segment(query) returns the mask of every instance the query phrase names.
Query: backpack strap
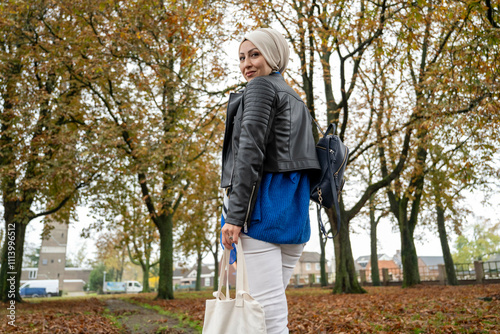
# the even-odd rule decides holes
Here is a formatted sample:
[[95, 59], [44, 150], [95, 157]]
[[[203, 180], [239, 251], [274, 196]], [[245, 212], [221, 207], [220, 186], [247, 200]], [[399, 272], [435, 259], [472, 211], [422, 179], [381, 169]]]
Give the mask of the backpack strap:
[[[317, 219], [320, 224], [320, 228], [322, 232], [327, 238], [332, 239], [336, 237], [340, 232], [340, 227], [341, 221], [340, 210], [337, 192], [335, 188], [333, 183], [331, 183], [332, 192], [334, 200], [335, 207], [337, 215], [337, 229], [336, 233], [332, 236], [328, 236], [327, 232], [324, 226], [321, 216], [321, 206], [317, 204]], [[326, 131], [323, 135], [325, 136], [329, 131], [332, 128], [334, 134], [335, 128], [335, 124], [331, 123]], [[333, 176], [333, 171], [331, 170], [331, 166], [332, 165], [328, 164], [328, 172]], [[328, 141], [328, 145], [327, 150], [330, 151], [330, 141]], [[315, 121], [317, 126], [319, 127], [318, 123]]]

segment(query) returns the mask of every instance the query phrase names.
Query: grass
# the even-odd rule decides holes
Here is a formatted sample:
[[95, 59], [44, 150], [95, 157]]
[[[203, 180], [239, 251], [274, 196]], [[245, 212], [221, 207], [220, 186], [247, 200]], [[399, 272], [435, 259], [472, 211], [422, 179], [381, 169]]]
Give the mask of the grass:
[[123, 299], [126, 301], [140, 306], [148, 309], [153, 310], [159, 314], [164, 315], [175, 318], [179, 321], [178, 325], [172, 327], [175, 328], [182, 328], [189, 327], [197, 330], [201, 332], [202, 326], [199, 322], [194, 320], [190, 317], [182, 313], [176, 313], [168, 311], [157, 305], [151, 305], [147, 303], [141, 303], [131, 299]]
[[105, 307], [103, 316], [109, 320], [117, 329], [123, 329], [123, 327], [119, 320], [119, 317], [118, 317], [114, 315], [110, 312], [109, 308], [106, 308]]

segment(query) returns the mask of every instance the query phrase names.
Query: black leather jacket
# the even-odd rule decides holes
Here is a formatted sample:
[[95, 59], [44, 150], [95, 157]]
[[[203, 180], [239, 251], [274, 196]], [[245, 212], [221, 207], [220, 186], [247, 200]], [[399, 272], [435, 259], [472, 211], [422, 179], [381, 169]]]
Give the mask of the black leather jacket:
[[245, 233], [254, 207], [263, 172], [285, 172], [303, 170], [319, 170], [320, 168], [316, 154], [310, 114], [304, 103], [296, 92], [290, 88], [279, 73], [274, 73], [268, 76], [257, 77], [250, 81], [243, 93], [234, 93], [230, 95], [227, 111], [226, 126], [223, 147], [221, 188], [228, 188], [229, 199], [227, 216], [225, 222], [231, 224], [244, 227]]

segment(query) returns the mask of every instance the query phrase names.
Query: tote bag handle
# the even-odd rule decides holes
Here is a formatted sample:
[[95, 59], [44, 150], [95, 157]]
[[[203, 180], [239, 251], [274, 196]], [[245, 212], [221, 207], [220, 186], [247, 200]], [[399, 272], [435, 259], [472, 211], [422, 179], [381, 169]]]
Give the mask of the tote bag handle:
[[[249, 292], [249, 286], [248, 281], [246, 264], [244, 256], [243, 250], [240, 239], [236, 246], [237, 252], [237, 259], [236, 264], [237, 268], [236, 275], [237, 273], [236, 286], [236, 299], [237, 301], [236, 306], [243, 306], [243, 299]], [[229, 266], [230, 250], [227, 248], [225, 248], [223, 254], [221, 262], [222, 262], [222, 266], [219, 278], [218, 291], [213, 293], [215, 298], [225, 300], [230, 299], [229, 284]], [[226, 296], [222, 292], [222, 286], [224, 279], [224, 275], [226, 279], [225, 287], [226, 285]]]

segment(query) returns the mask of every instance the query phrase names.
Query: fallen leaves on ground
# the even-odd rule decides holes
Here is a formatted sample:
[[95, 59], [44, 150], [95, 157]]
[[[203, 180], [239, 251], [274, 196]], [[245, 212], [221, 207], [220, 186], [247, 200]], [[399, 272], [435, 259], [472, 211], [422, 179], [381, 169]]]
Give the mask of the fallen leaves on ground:
[[[289, 328], [291, 333], [303, 334], [312, 333], [316, 334], [337, 333], [500, 333], [500, 285], [489, 285], [459, 286], [433, 286], [425, 285], [404, 289], [400, 287], [368, 287], [366, 294], [354, 294], [332, 295], [330, 289], [308, 288], [288, 290]], [[208, 297], [199, 296], [188, 299], [182, 298], [168, 301], [147, 299], [143, 297], [133, 297], [138, 301], [158, 305], [167, 310], [184, 314], [197, 321], [203, 322], [205, 301]]]
[[5, 313], [7, 304], [2, 304], [0, 331], [2, 333], [48, 333], [52, 334], [67, 333], [95, 333], [118, 334], [120, 332], [112, 322], [104, 316], [105, 310], [105, 303], [97, 298], [76, 298], [60, 299], [56, 297], [52, 299], [38, 300], [31, 301], [27, 299], [22, 303], [16, 303], [15, 323], [16, 327], [11, 326], [7, 321]]
[[367, 288], [368, 293], [363, 295], [337, 295], [310, 292], [306, 291], [289, 296], [289, 319], [291, 332], [300, 333], [479, 333], [500, 333], [500, 300], [492, 298], [490, 302], [484, 301], [478, 298], [498, 295], [500, 285], [451, 287], [447, 286], [421, 286], [404, 289], [398, 287], [391, 287]]
[[[367, 287], [368, 293], [360, 295], [332, 295], [330, 289], [308, 288], [288, 290], [289, 320], [290, 332], [298, 334], [355, 333], [483, 333], [500, 334], [500, 284], [468, 286], [421, 286], [405, 289], [398, 287]], [[25, 303], [19, 307], [16, 322], [20, 326], [15, 333], [34, 332], [59, 333], [119, 333], [104, 316], [104, 303], [96, 298], [74, 300], [44, 301], [37, 303]], [[155, 305], [174, 313], [183, 314], [188, 318], [203, 323], [205, 300], [213, 298], [209, 292], [203, 293], [187, 293], [177, 294], [175, 300], [154, 300], [154, 294], [141, 294], [129, 297], [136, 303]], [[5, 332], [8, 326], [4, 320], [0, 331]]]

